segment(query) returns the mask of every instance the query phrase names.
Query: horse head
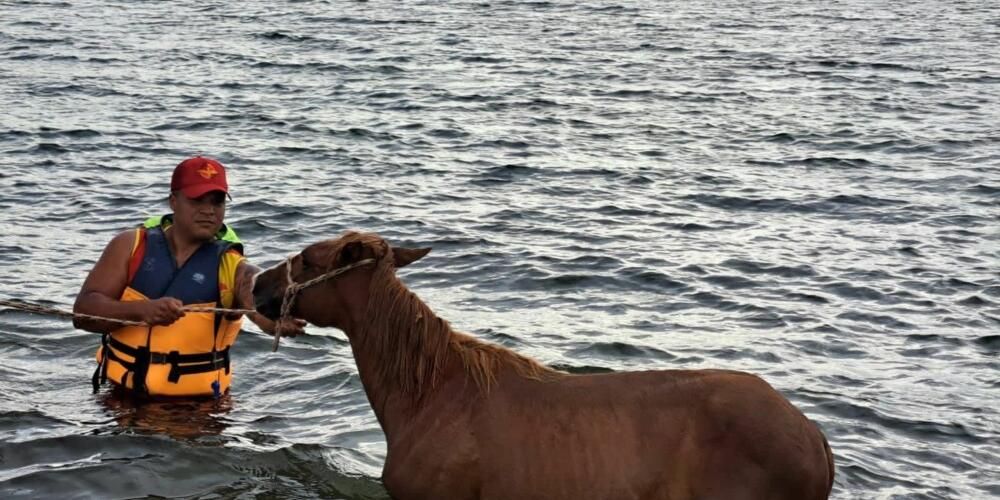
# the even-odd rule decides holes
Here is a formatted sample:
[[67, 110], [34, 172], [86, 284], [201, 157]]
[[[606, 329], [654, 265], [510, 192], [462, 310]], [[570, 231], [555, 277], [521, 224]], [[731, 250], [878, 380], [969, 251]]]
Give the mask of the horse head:
[[348, 232], [337, 238], [315, 243], [278, 265], [260, 273], [255, 278], [253, 289], [254, 304], [258, 312], [271, 319], [276, 319], [286, 313], [322, 327], [332, 326], [344, 330], [361, 320], [365, 314], [372, 276], [385, 266], [391, 266], [393, 270], [409, 265], [427, 254], [431, 248], [414, 249], [390, 246], [384, 239], [373, 233]]

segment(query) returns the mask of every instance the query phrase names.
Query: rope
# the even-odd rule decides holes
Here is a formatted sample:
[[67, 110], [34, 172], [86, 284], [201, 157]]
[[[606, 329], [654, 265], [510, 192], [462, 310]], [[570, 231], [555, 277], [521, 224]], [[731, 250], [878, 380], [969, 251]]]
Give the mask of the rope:
[[[296, 283], [292, 277], [291, 266], [291, 256], [286, 261], [286, 270], [288, 283], [283, 298], [280, 316], [275, 327], [272, 351], [276, 351], [279, 344], [283, 322], [291, 317], [290, 313], [299, 292], [317, 284], [340, 275], [355, 268], [373, 263], [374, 259], [369, 258], [336, 269], [302, 283]], [[0, 306], [35, 313], [67, 318], [81, 318], [104, 321], [113, 322], [125, 325], [140, 326], [150, 326], [146, 323], [72, 312], [52, 307], [0, 299]], [[185, 306], [181, 309], [187, 312], [217, 312], [233, 314], [249, 314], [257, 311], [249, 309], [232, 309], [197, 306]]]
[[[150, 326], [146, 323], [133, 321], [72, 312], [56, 308], [34, 304], [0, 299], [0, 306], [24, 311], [32, 313], [43, 314], [67, 318], [81, 318], [112, 322], [133, 326]], [[257, 311], [247, 309], [236, 309], [218, 308], [199, 306], [184, 306], [182, 309], [186, 312], [216, 312], [234, 314], [249, 314]]]
[[292, 275], [292, 266], [291, 262], [293, 257], [288, 257], [285, 262], [287, 283], [283, 297], [280, 311], [280, 315], [276, 323], [272, 345], [272, 352], [276, 351], [279, 345], [282, 330], [281, 325], [291, 318], [291, 310], [300, 291], [322, 282], [340, 275], [355, 268], [373, 263], [374, 259], [368, 258], [333, 270], [324, 274], [301, 283], [296, 283]]

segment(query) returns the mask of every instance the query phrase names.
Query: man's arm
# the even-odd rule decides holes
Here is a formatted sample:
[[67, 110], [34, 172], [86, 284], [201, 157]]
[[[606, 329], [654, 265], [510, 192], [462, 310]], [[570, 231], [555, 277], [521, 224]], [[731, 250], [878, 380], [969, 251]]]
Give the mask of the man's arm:
[[[135, 231], [126, 231], [116, 236], [108, 245], [84, 282], [73, 306], [73, 312], [90, 315], [156, 324], [169, 324], [184, 315], [181, 302], [173, 298], [164, 298], [153, 301], [138, 301], [124, 302], [119, 299], [127, 285], [128, 275], [128, 266], [135, 235]], [[122, 323], [84, 318], [74, 318], [74, 327], [98, 333], [106, 333], [123, 327]]]
[[[252, 291], [253, 283], [253, 277], [261, 270], [244, 259], [238, 265], [236, 272], [234, 306], [243, 309], [255, 309]], [[266, 333], [273, 335], [278, 323], [254, 311], [246, 316]], [[295, 336], [304, 334], [305, 321], [293, 318], [293, 321], [282, 324], [282, 336]]]

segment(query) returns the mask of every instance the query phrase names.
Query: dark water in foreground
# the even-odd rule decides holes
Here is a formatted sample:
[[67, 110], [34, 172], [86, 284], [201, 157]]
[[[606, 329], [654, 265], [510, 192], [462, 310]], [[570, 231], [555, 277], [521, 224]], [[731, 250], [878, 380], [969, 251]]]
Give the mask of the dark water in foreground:
[[[173, 2], [167, 3], [2, 1], [0, 10], [0, 296], [67, 305], [110, 236], [164, 209], [169, 171], [183, 157], [200, 151], [229, 164], [235, 199], [227, 219], [247, 242], [250, 259], [262, 265], [350, 227], [380, 232], [395, 243], [433, 246], [433, 254], [404, 273], [404, 280], [453, 326], [569, 370], [727, 367], [760, 373], [825, 429], [838, 460], [835, 498], [987, 498], [1000, 496], [1000, 68], [1000, 11], [994, 2], [644, 2]], [[268, 339], [251, 325], [236, 346], [237, 379], [232, 396], [218, 403], [133, 406], [88, 389], [96, 338], [58, 319], [0, 311], [0, 497], [385, 498], [378, 480], [385, 447], [341, 332], [319, 329], [271, 354]]]

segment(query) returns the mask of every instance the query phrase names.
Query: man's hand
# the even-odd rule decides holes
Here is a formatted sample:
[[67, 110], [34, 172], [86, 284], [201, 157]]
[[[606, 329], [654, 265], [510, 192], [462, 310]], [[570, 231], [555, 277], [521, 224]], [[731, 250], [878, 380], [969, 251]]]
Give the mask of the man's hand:
[[[275, 322], [274, 325], [275, 331], [280, 332], [281, 337], [294, 337], [306, 334], [304, 328], [308, 322], [304, 320], [296, 318], [289, 318], [287, 319], [281, 319]], [[274, 332], [269, 332], [273, 334]]]
[[141, 315], [142, 321], [150, 325], [154, 325], [165, 326], [173, 323], [185, 315], [183, 308], [183, 303], [178, 299], [170, 297], [165, 297], [155, 300], [145, 301], [143, 310]]
[[279, 318], [279, 320], [271, 323], [273, 331], [269, 332], [274, 336], [272, 346], [272, 352], [276, 351], [279, 345], [280, 338], [284, 336], [291, 337], [301, 335], [305, 333], [303, 329], [306, 323], [305, 321], [297, 318]]

